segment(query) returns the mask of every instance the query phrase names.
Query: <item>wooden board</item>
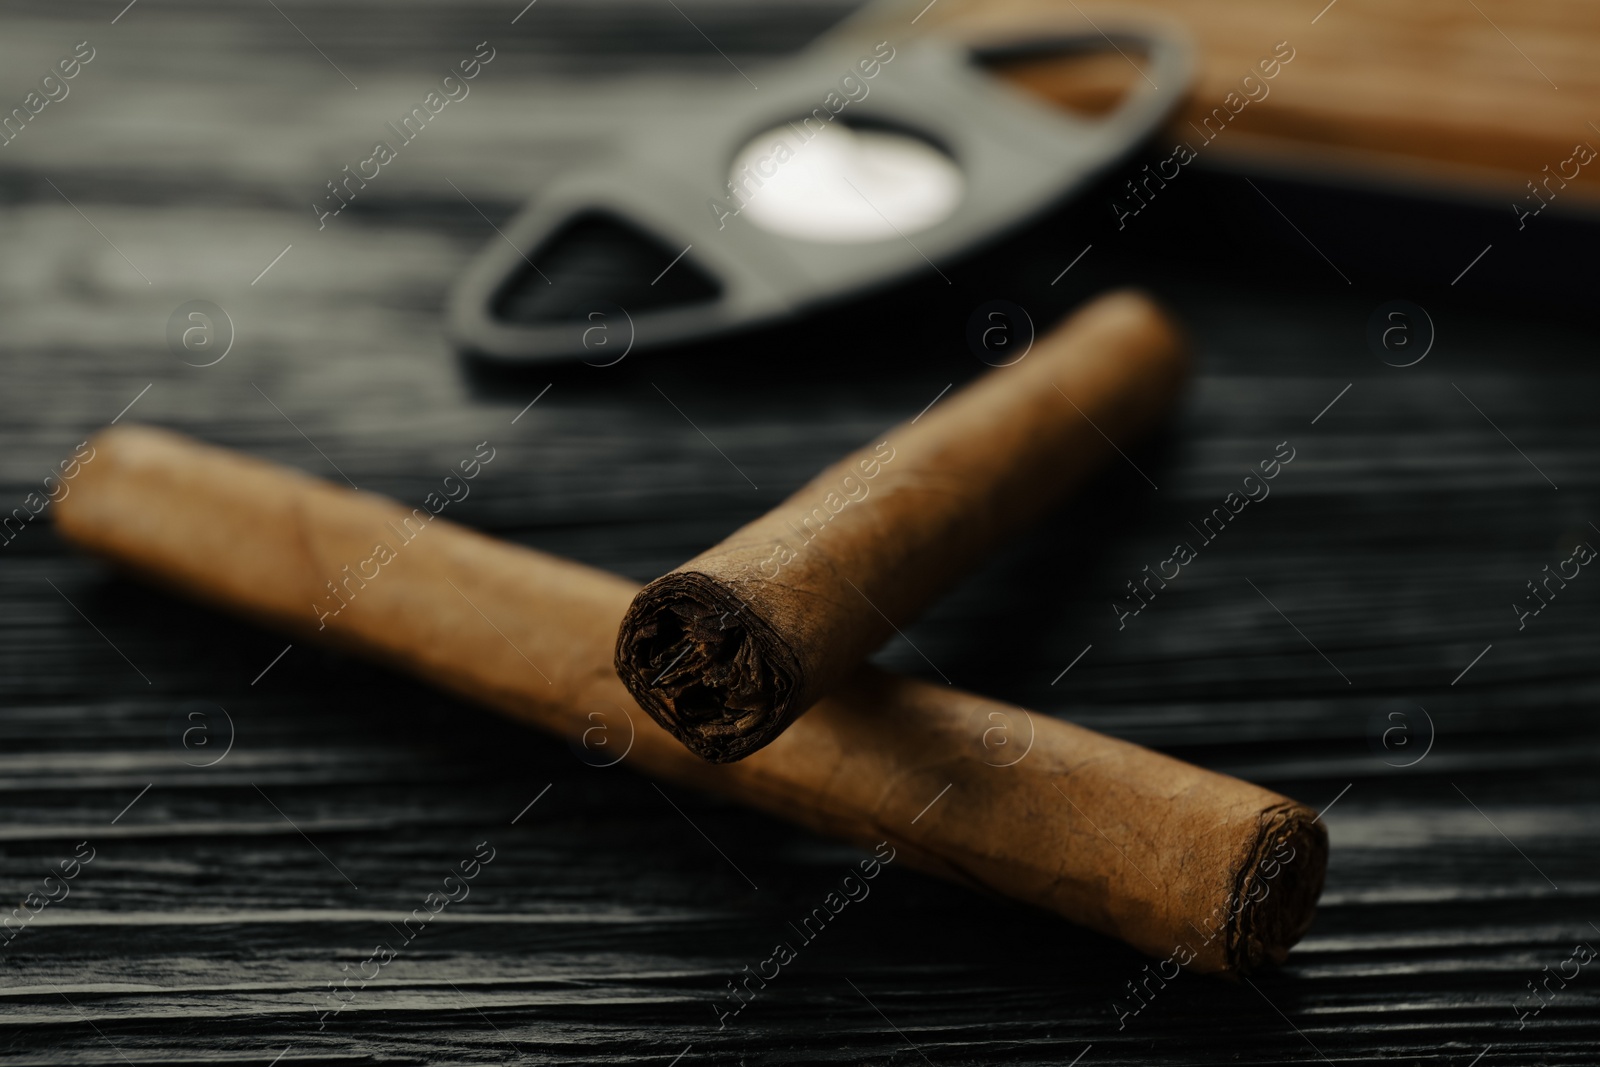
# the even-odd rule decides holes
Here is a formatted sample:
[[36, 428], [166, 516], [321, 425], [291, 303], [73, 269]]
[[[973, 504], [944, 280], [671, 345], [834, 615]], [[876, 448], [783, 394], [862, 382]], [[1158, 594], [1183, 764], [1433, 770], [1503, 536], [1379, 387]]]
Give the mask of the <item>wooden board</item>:
[[[1087, 31], [1137, 17], [1175, 24], [1191, 36], [1199, 55], [1197, 83], [1171, 134], [1211, 153], [1317, 173], [1338, 169], [1353, 178], [1445, 188], [1535, 210], [1543, 202], [1581, 203], [1590, 212], [1600, 200], [1600, 156], [1587, 165], [1573, 158], [1575, 146], [1600, 147], [1600, 68], [1593, 60], [1600, 43], [1600, 8], [1580, 0], [1419, 0], [1402, 4], [1375, 0], [1243, 0], [1198, 4], [1182, 0], [1139, 0], [1124, 4], [1077, 5], [1057, 0], [941, 0], [917, 24], [949, 33], [1049, 25]], [[1041, 63], [1024, 72], [1025, 82], [1044, 95], [1069, 100], [1085, 89], [1085, 79], [1068, 65]], [[1226, 110], [1207, 131], [1202, 122], [1219, 108]], [[907, 0], [900, 8], [914, 15], [924, 5]], [[1263, 60], [1273, 77], [1260, 78]], [[886, 31], [898, 20], [884, 16]]]
[[[1190, 324], [1199, 374], [1170, 435], [1109, 464], [1095, 488], [996, 559], [879, 656], [891, 668], [953, 682], [1153, 746], [1326, 807], [1334, 858], [1318, 923], [1285, 968], [1244, 985], [1184, 976], [1133, 1001], [1147, 960], [1067, 924], [892, 868], [734, 1022], [719, 1029], [713, 1006], [830, 888], [856, 853], [764, 817], [584, 763], [572, 750], [388, 673], [266, 633], [125, 581], [59, 545], [44, 514], [0, 551], [0, 883], [13, 908], [86, 841], [95, 857], [0, 955], [0, 1055], [6, 1064], [305, 1063], [1131, 1064], [1387, 1062], [1487, 1067], [1593, 1062], [1600, 978], [1586, 966], [1519, 1030], [1514, 1008], [1600, 924], [1596, 613], [1600, 582], [1585, 572], [1520, 632], [1510, 605], [1599, 522], [1592, 333], [1520, 302], [1462, 299], [1445, 277], [1410, 291], [1436, 319], [1438, 348], [1413, 369], [1385, 367], [1360, 340], [1385, 288], [1335, 250], [1350, 287], [1237, 175], [1202, 173], [1051, 285], [1090, 239], [1069, 223], [1042, 228], [1002, 274], [949, 264], [966, 309], [999, 292], [1050, 316], [1095, 289], [1133, 279], [1151, 287]], [[783, 497], [825, 462], [981, 370], [955, 330], [912, 352], [835, 334], [824, 352], [766, 339], [729, 379], [688, 358], [625, 365], [623, 375], [469, 376], [441, 339], [437, 312], [452, 278], [545, 174], [597, 150], [623, 118], [672, 118], [676, 100], [644, 71], [698, 87], [743, 84], [694, 27], [752, 72], [841, 14], [829, 5], [682, 6], [539, 2], [511, 24], [519, 6], [279, 5], [231, 7], [164, 4], [14, 7], [0, 42], [0, 68], [18, 80], [89, 38], [99, 51], [66, 98], [0, 155], [4, 285], [0, 285], [0, 490], [14, 507], [88, 434], [116, 418], [152, 422], [411, 501], [480, 440], [500, 449], [458, 514], [469, 525], [645, 580]], [[475, 87], [345, 214], [318, 232], [310, 201], [404, 107], [485, 38], [499, 51]], [[1284, 440], [1297, 458], [1169, 591], [1119, 632], [1111, 603]], [[328, 997], [483, 840], [497, 851], [482, 877], [332, 1017]], [[163, 337], [170, 312], [194, 298], [224, 305], [239, 332], [228, 358], [203, 370], [175, 360]], [[1384, 260], [1383, 242], [1342, 217], [1333, 197], [1254, 176], [1259, 188], [1323, 246], [1342, 226]], [[1498, 247], [1468, 278], [1524, 275], [1543, 287], [1555, 278], [1530, 245]], [[1487, 241], [1471, 215], [1456, 220], [1462, 265]]]

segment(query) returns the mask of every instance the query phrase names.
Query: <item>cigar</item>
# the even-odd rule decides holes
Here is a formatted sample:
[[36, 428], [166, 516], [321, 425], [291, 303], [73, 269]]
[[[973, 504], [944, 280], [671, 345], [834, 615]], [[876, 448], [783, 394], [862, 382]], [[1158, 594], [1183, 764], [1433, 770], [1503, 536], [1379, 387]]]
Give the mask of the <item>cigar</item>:
[[679, 785], [709, 791], [869, 848], [886, 843], [895, 861], [1050, 910], [1155, 955], [1207, 972], [1242, 972], [1282, 959], [1310, 924], [1326, 864], [1326, 835], [1310, 810], [1280, 795], [1060, 721], [964, 692], [863, 668], [763, 751], [735, 764], [713, 765], [699, 759], [637, 709], [610, 665], [613, 637], [637, 586], [619, 577], [481, 535], [438, 516], [158, 430], [123, 425], [98, 434], [69, 495], [55, 505], [56, 525], [68, 540], [162, 585], [231, 612], [375, 659], [582, 745], [607, 733], [624, 766]]
[[714, 764], [740, 760], [768, 744], [854, 670], [859, 662], [986, 556], [999, 541], [1041, 515], [1122, 446], [1154, 426], [1172, 405], [1186, 365], [1178, 333], [1158, 307], [1141, 294], [1117, 291], [1084, 307], [1014, 364], [996, 368], [956, 394], [828, 468], [782, 504], [643, 589], [627, 610], [615, 646], [616, 671], [641, 707], [693, 752]]

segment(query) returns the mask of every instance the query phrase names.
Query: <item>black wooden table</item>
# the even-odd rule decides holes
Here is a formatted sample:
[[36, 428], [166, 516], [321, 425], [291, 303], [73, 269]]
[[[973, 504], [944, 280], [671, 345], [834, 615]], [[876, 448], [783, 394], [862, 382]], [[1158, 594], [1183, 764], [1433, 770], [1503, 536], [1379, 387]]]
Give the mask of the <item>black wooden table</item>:
[[[765, 817], [648, 782], [396, 675], [257, 629], [124, 580], [59, 543], [46, 510], [1, 547], [0, 876], [6, 906], [55, 897], [0, 946], [0, 1056], [7, 1063], [1161, 1063], [1575, 1064], [1600, 1062], [1600, 970], [1585, 963], [1600, 935], [1596, 618], [1600, 580], [1584, 568], [1518, 628], [1528, 584], [1600, 537], [1592, 325], [1566, 311], [1594, 269], [1547, 253], [1586, 224], [1549, 215], [1518, 237], [1500, 205], [1450, 207], [1262, 175], [1197, 172], [1124, 232], [1068, 215], [957, 275], [923, 332], [831, 326], [709, 358], [634, 359], [615, 373], [485, 374], [461, 363], [442, 340], [439, 311], [450, 282], [526, 194], [558, 168], [598, 153], [621, 117], [672, 121], [676, 97], [645, 74], [700, 89], [800, 46], [844, 11], [824, 4], [635, 3], [230, 5], [116, 0], [85, 5], [13, 4], [0, 19], [0, 102], [8, 107], [81, 40], [95, 57], [1, 154], [0, 511], [10, 512], [91, 432], [115, 420], [151, 422], [410, 501], [485, 439], [499, 454], [452, 515], [470, 526], [647, 580], [778, 501], [819, 467], [984, 368], [964, 346], [964, 317], [986, 297], [1017, 299], [1045, 321], [1098, 288], [1136, 280], [1168, 302], [1192, 330], [1199, 373], [1169, 434], [1108, 464], [1098, 483], [940, 603], [879, 659], [1146, 744], [1326, 808], [1333, 858], [1317, 923], [1285, 967], [1242, 984], [1185, 975], [1140, 1002], [1126, 992], [1144, 959], [1061, 921], [892, 868], [741, 1015], [719, 1029], [712, 1004], [830, 889], [856, 852]], [[324, 230], [311, 205], [390, 121], [486, 39], [496, 56], [460, 100]], [[1278, 480], [1121, 630], [1112, 603], [1283, 441], [1295, 456]], [[353, 996], [332, 994], [481, 841], [495, 856], [472, 887]], [[1373, 310], [1397, 296], [1426, 306], [1438, 340], [1415, 367], [1387, 367], [1363, 340]], [[225, 307], [238, 338], [223, 362], [197, 369], [168, 351], [167, 317], [196, 298]]]

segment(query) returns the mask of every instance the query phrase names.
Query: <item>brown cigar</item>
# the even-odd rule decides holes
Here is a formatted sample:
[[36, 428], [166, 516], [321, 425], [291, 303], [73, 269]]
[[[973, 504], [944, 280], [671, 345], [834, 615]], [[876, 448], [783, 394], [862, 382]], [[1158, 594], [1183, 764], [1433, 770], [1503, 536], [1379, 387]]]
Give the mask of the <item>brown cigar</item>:
[[626, 612], [616, 643], [616, 670], [641, 707], [697, 755], [716, 764], [741, 759], [762, 748], [844, 679], [863, 659], [1011, 534], [1038, 517], [1122, 446], [1151, 428], [1170, 408], [1186, 365], [1175, 327], [1149, 299], [1121, 291], [1095, 300], [1012, 365], [998, 367], [937, 406], [828, 468], [781, 505], [643, 589]]
[[157, 430], [121, 426], [98, 435], [70, 493], [56, 505], [57, 526], [70, 541], [201, 600], [380, 660], [571, 740], [610, 740], [622, 763], [646, 774], [727, 796], [816, 830], [870, 846], [886, 841], [907, 864], [1051, 910], [1154, 955], [1206, 972], [1238, 972], [1281, 960], [1310, 924], [1326, 864], [1326, 835], [1310, 810], [1280, 795], [1057, 720], [962, 692], [864, 669], [765, 750], [736, 764], [715, 767], [697, 758], [635, 708], [609, 663], [617, 623], [638, 587], [618, 577], [490, 538], [396, 503]]

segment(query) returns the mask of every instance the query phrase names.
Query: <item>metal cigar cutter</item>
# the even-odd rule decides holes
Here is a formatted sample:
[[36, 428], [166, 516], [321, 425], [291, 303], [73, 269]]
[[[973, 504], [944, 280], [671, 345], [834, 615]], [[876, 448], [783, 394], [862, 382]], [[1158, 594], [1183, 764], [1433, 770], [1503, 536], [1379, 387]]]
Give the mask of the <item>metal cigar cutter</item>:
[[[759, 71], [760, 91], [719, 90], [687, 103], [674, 123], [626, 128], [606, 157], [556, 176], [480, 253], [450, 294], [447, 331], [457, 346], [493, 363], [522, 364], [579, 361], [605, 367], [627, 353], [694, 343], [775, 324], [936, 271], [1071, 199], [1151, 136], [1188, 91], [1192, 51], [1182, 34], [1166, 27], [1112, 25], [1061, 32], [1046, 26], [987, 39], [957, 40], [930, 32], [898, 41], [853, 29], [849, 22], [790, 61]], [[1144, 54], [1145, 72], [1110, 113], [1090, 118], [1059, 109], [992, 75], [985, 65], [1113, 50]]]

